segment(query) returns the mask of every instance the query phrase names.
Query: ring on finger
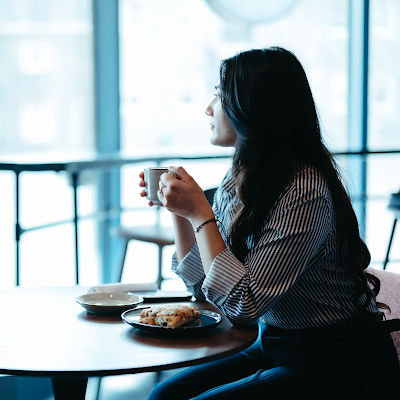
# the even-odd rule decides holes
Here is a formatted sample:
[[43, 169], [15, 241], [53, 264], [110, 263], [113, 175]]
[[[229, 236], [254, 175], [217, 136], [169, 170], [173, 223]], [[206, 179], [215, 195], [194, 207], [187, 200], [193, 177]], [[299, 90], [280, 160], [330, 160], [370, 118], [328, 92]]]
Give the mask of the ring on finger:
[[178, 177], [177, 173], [176, 173], [173, 171], [168, 171], [168, 174], [177, 179], [178, 179]]

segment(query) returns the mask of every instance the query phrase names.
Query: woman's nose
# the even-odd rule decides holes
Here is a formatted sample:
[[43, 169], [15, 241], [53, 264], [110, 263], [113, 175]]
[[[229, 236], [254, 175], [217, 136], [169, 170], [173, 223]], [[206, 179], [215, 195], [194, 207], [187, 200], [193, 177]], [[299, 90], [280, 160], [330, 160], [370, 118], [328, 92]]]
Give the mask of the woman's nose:
[[207, 107], [205, 111], [206, 115], [211, 116], [212, 116], [213, 108], [212, 110], [211, 102]]

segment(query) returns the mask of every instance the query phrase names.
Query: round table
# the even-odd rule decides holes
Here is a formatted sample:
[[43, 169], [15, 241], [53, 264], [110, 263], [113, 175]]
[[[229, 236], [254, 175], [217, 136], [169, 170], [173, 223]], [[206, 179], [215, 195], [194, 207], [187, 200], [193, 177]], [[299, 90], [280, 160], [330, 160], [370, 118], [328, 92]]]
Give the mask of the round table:
[[110, 316], [90, 314], [74, 301], [76, 297], [87, 292], [87, 288], [79, 286], [70, 287], [48, 287], [40, 288], [18, 287], [0, 290], [0, 316], [2, 328], [0, 332], [0, 373], [23, 376], [51, 377], [56, 400], [67, 398], [84, 399], [88, 377], [127, 374], [163, 370], [184, 367], [211, 361], [231, 355], [248, 347], [256, 340], [258, 331], [257, 323], [244, 327], [235, 327], [229, 321], [215, 306], [207, 302], [186, 302], [181, 304], [192, 304], [200, 308], [220, 313], [223, 317], [221, 323], [213, 328], [202, 331], [201, 335], [169, 336], [154, 335], [132, 327], [123, 322], [120, 316]]

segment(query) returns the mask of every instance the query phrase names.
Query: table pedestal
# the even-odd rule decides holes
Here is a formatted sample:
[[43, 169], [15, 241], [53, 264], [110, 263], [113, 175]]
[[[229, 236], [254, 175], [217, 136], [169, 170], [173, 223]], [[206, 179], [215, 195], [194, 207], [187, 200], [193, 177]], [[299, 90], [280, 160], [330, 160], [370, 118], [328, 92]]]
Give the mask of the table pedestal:
[[79, 400], [85, 400], [86, 390], [88, 379], [86, 378], [51, 378], [54, 396], [54, 400], [72, 400], [70, 399]]

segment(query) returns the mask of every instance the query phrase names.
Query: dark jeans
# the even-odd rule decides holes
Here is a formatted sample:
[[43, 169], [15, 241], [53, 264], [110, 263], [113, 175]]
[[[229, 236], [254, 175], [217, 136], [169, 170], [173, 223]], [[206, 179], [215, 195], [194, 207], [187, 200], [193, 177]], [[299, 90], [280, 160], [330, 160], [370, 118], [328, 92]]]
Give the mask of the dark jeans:
[[217, 361], [189, 368], [165, 381], [155, 385], [148, 400], [186, 400], [190, 399], [237, 400], [271, 399], [344, 400], [396, 400], [400, 399], [400, 369], [397, 355], [390, 334], [366, 337], [333, 339], [307, 338], [296, 336], [270, 336], [264, 325], [263, 333], [254, 345], [239, 354]]

